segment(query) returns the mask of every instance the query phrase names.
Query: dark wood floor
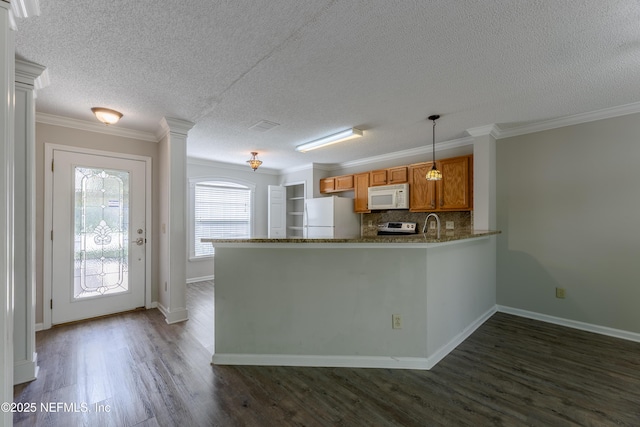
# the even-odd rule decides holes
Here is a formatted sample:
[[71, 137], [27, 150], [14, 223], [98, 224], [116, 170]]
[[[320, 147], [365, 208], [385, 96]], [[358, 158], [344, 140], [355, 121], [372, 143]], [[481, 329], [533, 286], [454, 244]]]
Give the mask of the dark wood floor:
[[[15, 402], [36, 403], [59, 402], [78, 405], [78, 412], [37, 412], [15, 414], [15, 425], [24, 426], [291, 426], [464, 426], [599, 426], [640, 425], [640, 344], [569, 329], [504, 314], [496, 314], [431, 371], [357, 369], [210, 366], [210, 347], [212, 336], [202, 329], [212, 314], [212, 307], [199, 303], [212, 299], [202, 296], [212, 291], [212, 284], [189, 285], [191, 321], [168, 326], [157, 310], [137, 312], [51, 329], [37, 334], [40, 374], [36, 381], [15, 387]], [[97, 412], [96, 405], [111, 412]], [[83, 412], [82, 403], [87, 405], [89, 411]]]

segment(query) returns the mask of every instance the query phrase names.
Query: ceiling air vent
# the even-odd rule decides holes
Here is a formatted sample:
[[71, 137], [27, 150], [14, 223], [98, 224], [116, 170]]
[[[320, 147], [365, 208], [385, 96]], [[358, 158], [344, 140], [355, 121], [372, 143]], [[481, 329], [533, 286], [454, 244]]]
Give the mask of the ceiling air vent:
[[268, 131], [273, 128], [280, 125], [280, 124], [273, 122], [271, 122], [266, 120], [262, 120], [248, 128], [259, 132], [264, 132]]

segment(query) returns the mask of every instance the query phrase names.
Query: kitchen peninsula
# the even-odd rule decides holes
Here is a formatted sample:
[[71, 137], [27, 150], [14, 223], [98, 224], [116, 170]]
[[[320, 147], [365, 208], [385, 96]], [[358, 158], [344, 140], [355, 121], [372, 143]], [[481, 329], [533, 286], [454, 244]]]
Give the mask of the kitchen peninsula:
[[352, 239], [258, 239], [236, 240], [202, 239], [215, 247], [215, 350], [212, 363], [223, 364], [430, 369], [490, 316], [495, 307], [495, 231], [445, 232], [439, 241], [425, 235], [368, 237]]

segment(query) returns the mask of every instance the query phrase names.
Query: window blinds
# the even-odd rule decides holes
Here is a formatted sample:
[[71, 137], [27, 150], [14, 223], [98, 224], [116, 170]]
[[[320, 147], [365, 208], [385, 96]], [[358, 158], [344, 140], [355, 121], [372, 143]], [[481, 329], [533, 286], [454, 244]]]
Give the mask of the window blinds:
[[214, 253], [211, 243], [202, 243], [199, 239], [206, 238], [229, 239], [251, 238], [251, 189], [240, 185], [228, 182], [203, 182], [195, 185], [194, 215], [194, 234], [195, 256], [206, 256]]

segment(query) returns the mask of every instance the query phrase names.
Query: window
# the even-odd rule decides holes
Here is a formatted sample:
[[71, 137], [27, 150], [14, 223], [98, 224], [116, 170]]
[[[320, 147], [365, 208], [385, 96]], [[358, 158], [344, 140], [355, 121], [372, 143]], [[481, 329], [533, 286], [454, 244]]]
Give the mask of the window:
[[211, 180], [191, 182], [191, 203], [193, 215], [191, 257], [208, 257], [213, 255], [214, 251], [211, 243], [202, 243], [201, 238], [237, 239], [250, 238], [252, 234], [253, 188], [239, 183], [224, 181]]

